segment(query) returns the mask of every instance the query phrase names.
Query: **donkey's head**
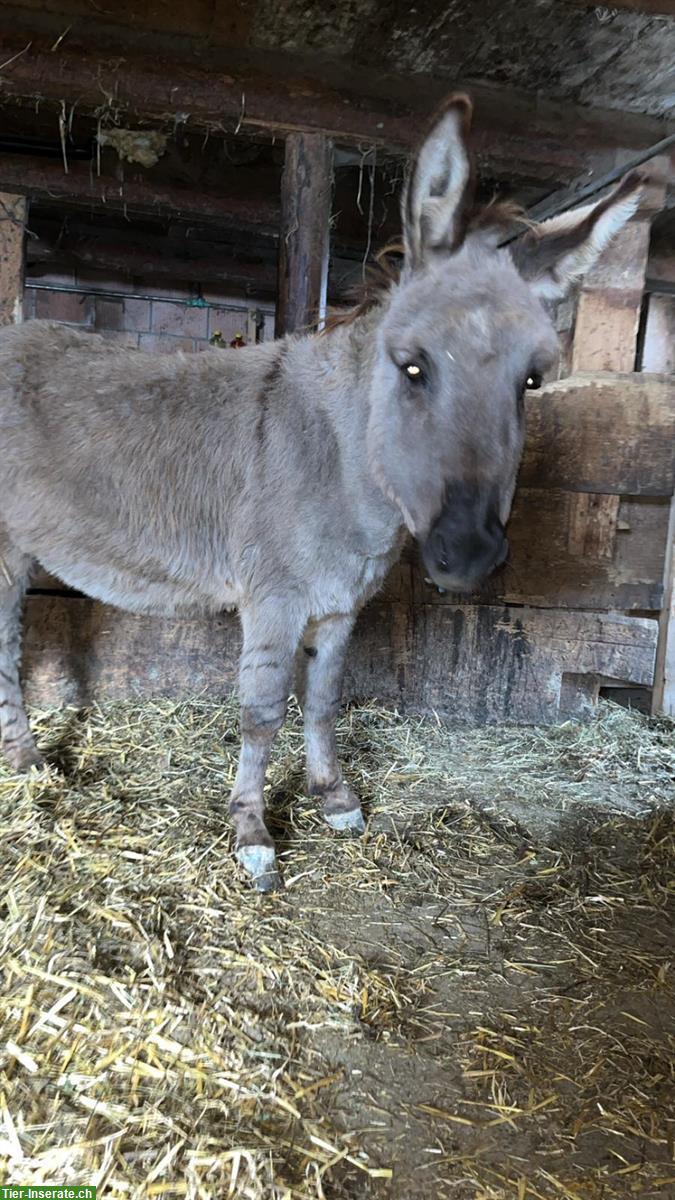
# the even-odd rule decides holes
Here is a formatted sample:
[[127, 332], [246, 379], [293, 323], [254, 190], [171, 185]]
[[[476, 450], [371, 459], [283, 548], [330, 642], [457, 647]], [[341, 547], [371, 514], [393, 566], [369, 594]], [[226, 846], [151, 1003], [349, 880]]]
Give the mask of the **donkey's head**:
[[414, 161], [403, 203], [404, 268], [377, 329], [376, 365], [371, 398], [368, 444], [371, 463], [382, 490], [399, 508], [406, 525], [420, 542], [426, 568], [438, 585], [453, 590], [471, 589], [505, 559], [508, 547], [505, 533], [523, 444], [524, 392], [538, 385], [557, 354], [557, 338], [545, 302], [561, 297], [572, 282], [582, 276], [638, 205], [641, 179], [631, 174], [601, 202], [544, 222], [507, 248], [499, 248], [500, 230], [490, 223], [489, 211], [472, 216], [472, 174], [466, 142], [472, 107], [467, 96], [452, 96], [436, 120]]

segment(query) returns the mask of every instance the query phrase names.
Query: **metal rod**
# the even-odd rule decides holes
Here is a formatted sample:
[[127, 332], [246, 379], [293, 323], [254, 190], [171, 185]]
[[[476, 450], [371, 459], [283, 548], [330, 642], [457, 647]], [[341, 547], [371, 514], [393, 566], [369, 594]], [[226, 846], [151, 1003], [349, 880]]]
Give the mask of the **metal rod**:
[[[555, 216], [574, 207], [623, 177], [629, 172], [675, 145], [675, 134], [671, 134], [599, 177], [583, 185], [581, 177], [574, 181], [565, 189], [559, 190], [533, 205], [527, 212], [527, 217], [532, 220], [539, 221]], [[499, 245], [507, 245], [526, 231], [522, 228], [512, 231]]]
[[[224, 310], [237, 313], [247, 313], [251, 306], [209, 302], [200, 298], [198, 303], [185, 298], [140, 293], [131, 291], [127, 292], [111, 290], [94, 289], [82, 286], [39, 283], [25, 281], [25, 289], [72, 293], [89, 296], [100, 296], [104, 298], [135, 299], [150, 301], [172, 303], [184, 306]], [[260, 303], [256, 303], [253, 307], [260, 308]]]

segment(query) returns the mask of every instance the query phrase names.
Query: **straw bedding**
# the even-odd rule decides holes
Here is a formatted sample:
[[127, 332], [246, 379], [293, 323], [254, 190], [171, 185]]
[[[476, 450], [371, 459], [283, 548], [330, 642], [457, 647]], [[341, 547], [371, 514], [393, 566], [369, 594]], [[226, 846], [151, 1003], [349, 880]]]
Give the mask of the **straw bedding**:
[[53, 767], [25, 779], [0, 768], [0, 831], [2, 842], [0, 1029], [0, 1175], [3, 1182], [96, 1183], [105, 1197], [244, 1197], [251, 1200], [356, 1200], [375, 1196], [406, 1200], [608, 1200], [675, 1196], [675, 1005], [673, 956], [675, 739], [672, 727], [605, 704], [596, 724], [543, 730], [455, 731], [373, 707], [352, 708], [340, 722], [341, 753], [369, 816], [367, 836], [354, 840], [330, 833], [302, 789], [301, 727], [295, 711], [279, 740], [270, 774], [269, 802], [287, 890], [267, 898], [252, 893], [233, 862], [225, 812], [237, 753], [236, 708], [195, 699], [32, 714]]

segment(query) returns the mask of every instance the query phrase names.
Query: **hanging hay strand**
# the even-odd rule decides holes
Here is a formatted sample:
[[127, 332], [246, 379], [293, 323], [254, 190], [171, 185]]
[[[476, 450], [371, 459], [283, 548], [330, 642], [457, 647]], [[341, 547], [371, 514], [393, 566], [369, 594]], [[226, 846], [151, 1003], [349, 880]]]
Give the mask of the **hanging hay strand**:
[[33, 713], [41, 744], [53, 767], [23, 778], [0, 766], [0, 833], [3, 848], [0, 949], [0, 1176], [4, 1183], [94, 1183], [105, 1197], [242, 1197], [248, 1200], [417, 1200], [657, 1200], [675, 1196], [675, 1002], [673, 965], [675, 739], [672, 726], [605, 704], [598, 722], [550, 729], [449, 731], [430, 720], [406, 719], [373, 705], [349, 710], [340, 723], [341, 754], [368, 814], [367, 836], [352, 841], [329, 832], [303, 790], [300, 721], [294, 710], [274, 753], [268, 800], [287, 890], [266, 898], [252, 893], [233, 860], [226, 811], [238, 746], [235, 706], [195, 699]]

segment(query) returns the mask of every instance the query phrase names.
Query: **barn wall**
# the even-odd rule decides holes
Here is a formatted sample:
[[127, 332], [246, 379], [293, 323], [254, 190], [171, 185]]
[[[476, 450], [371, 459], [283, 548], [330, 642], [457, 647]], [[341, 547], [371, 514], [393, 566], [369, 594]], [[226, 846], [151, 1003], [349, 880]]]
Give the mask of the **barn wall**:
[[[256, 310], [262, 315], [260, 335], [261, 341], [274, 335], [273, 305], [243, 299], [212, 288], [204, 289], [202, 296], [206, 306], [194, 306], [195, 291], [178, 283], [169, 287], [158, 287], [156, 283], [142, 278], [113, 278], [105, 272], [90, 271], [49, 274], [32, 270], [27, 274], [23, 309], [24, 319], [43, 318], [74, 325], [100, 333], [122, 345], [165, 353], [181, 350], [189, 352], [206, 348], [212, 335], [218, 330], [227, 344], [240, 331], [248, 341], [247, 318], [249, 312]], [[175, 303], [176, 298], [182, 298], [184, 303]]]

